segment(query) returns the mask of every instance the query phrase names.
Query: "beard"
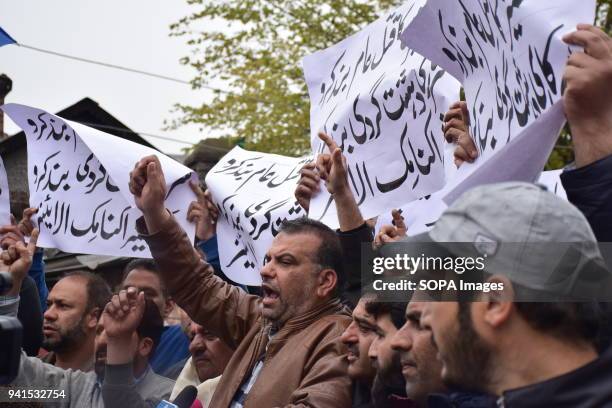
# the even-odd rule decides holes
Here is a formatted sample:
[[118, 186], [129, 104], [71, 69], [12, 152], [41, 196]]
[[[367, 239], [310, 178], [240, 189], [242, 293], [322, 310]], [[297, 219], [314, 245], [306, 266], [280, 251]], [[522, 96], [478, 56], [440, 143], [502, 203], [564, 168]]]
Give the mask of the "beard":
[[57, 332], [59, 336], [59, 339], [50, 338], [44, 337], [43, 341], [41, 346], [46, 350], [61, 353], [67, 351], [78, 346], [86, 336], [86, 334], [82, 326], [84, 318], [81, 318], [74, 326], [64, 331], [60, 329]]
[[393, 351], [392, 357], [388, 366], [378, 366], [377, 373], [377, 381], [379, 381], [383, 387], [397, 395], [405, 395], [405, 387], [406, 383], [402, 373], [401, 361], [399, 353]]
[[491, 362], [493, 353], [489, 346], [483, 341], [474, 328], [470, 312], [470, 303], [459, 302], [458, 320], [459, 322], [459, 335], [454, 336], [454, 340], [450, 340], [445, 362], [446, 368], [446, 374], [443, 379], [445, 384], [450, 387], [468, 391], [476, 391], [481, 392], [486, 390], [491, 380]]

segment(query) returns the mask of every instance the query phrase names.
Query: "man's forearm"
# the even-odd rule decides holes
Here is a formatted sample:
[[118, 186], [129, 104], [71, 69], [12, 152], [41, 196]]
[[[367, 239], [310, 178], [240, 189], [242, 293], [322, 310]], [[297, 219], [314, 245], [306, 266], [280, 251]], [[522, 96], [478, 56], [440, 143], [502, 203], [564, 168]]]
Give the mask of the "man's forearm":
[[136, 346], [131, 335], [130, 336], [111, 338], [108, 339], [107, 350], [106, 364], [116, 365], [130, 363], [132, 362]]
[[612, 155], [612, 134], [611, 129], [607, 128], [604, 124], [598, 124], [593, 121], [583, 124], [570, 124], [574, 149], [575, 161], [576, 168], [581, 168], [598, 161], [608, 156]]
[[148, 212], [143, 214], [144, 218], [147, 228], [149, 234], [153, 234], [159, 232], [168, 221], [171, 216], [170, 212], [164, 208], [158, 211], [154, 211]]
[[364, 221], [356, 201], [348, 185], [347, 188], [338, 192], [333, 195], [336, 206], [339, 221], [340, 231], [344, 232], [353, 230], [360, 227], [364, 222]]

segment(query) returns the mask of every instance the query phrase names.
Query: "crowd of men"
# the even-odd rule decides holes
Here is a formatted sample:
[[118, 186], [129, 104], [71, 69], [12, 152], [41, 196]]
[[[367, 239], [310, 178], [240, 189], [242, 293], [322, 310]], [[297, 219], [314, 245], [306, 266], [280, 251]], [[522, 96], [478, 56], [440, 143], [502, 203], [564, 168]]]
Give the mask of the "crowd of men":
[[[585, 48], [570, 57], [565, 73], [564, 106], [572, 137], [576, 165], [561, 174], [568, 202], [536, 185], [514, 182], [480, 186], [465, 193], [447, 209], [429, 232], [409, 237], [400, 212], [393, 211], [394, 224], [382, 227], [375, 237], [372, 220], [364, 220], [350, 188], [343, 153], [328, 135], [319, 135], [329, 149], [303, 168], [295, 196], [305, 210], [323, 184], [335, 200], [340, 227], [337, 231], [307, 217], [285, 222], [266, 253], [259, 292], [228, 281], [219, 262], [215, 229], [218, 212], [210, 198], [198, 185], [191, 185], [199, 199], [189, 207], [189, 219], [197, 224], [195, 246], [163, 203], [168, 191], [159, 160], [155, 156], [143, 157], [130, 173], [130, 189], [142, 214], [136, 227], [150, 248], [154, 260], [135, 260], [127, 266], [119, 287], [111, 288], [99, 275], [83, 272], [67, 274], [48, 291], [45, 281], [41, 250], [36, 248], [38, 232], [31, 220], [36, 209], [28, 209], [19, 223], [2, 227], [2, 263], [13, 279], [13, 288], [0, 299], [0, 315], [20, 317], [24, 332], [18, 375], [4, 388], [61, 389], [65, 394], [52, 404], [75, 407], [156, 407], [162, 400], [178, 401], [182, 390], [193, 385], [197, 396], [181, 407], [612, 407], [612, 309], [600, 294], [612, 293], [611, 254], [601, 253], [597, 242], [612, 242], [612, 40], [597, 27], [582, 25], [564, 41]], [[362, 281], [362, 245], [369, 242], [379, 254], [394, 255], [401, 244], [427, 244], [450, 256], [459, 256], [450, 243], [475, 243], [483, 235], [491, 241], [525, 244], [520, 256], [512, 257], [500, 250], [499, 261], [485, 271], [484, 281], [504, 284], [500, 290], [474, 292], [471, 296], [415, 290], [409, 297], [390, 300]], [[468, 128], [469, 118], [464, 102], [456, 102], [447, 114], [440, 137], [455, 145], [455, 165], [479, 159]], [[542, 268], [542, 259], [554, 257], [560, 244], [574, 243], [554, 269]], [[164, 323], [171, 311], [180, 307], [189, 318], [181, 325]], [[553, 296], [555, 301], [533, 301], [540, 295]]]

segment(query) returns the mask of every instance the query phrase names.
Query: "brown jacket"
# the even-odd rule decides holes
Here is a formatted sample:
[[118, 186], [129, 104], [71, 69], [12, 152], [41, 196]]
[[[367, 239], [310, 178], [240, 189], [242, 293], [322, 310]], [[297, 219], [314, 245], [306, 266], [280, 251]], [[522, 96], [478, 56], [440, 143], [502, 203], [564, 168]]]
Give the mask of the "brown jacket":
[[152, 254], [159, 266], [170, 294], [195, 322], [203, 325], [236, 350], [228, 364], [209, 407], [228, 407], [240, 386], [249, 376], [259, 357], [265, 354], [263, 367], [245, 402], [245, 407], [351, 407], [351, 382], [347, 375], [346, 347], [338, 339], [351, 320], [348, 313], [337, 300], [332, 300], [305, 314], [289, 320], [278, 331], [268, 343], [268, 332], [271, 324], [261, 317], [261, 299], [225, 282], [214, 275], [213, 268], [201, 259], [186, 235], [173, 217], [161, 231], [151, 235], [146, 235], [146, 227], [141, 217], [137, 223], [137, 228], [147, 242]]

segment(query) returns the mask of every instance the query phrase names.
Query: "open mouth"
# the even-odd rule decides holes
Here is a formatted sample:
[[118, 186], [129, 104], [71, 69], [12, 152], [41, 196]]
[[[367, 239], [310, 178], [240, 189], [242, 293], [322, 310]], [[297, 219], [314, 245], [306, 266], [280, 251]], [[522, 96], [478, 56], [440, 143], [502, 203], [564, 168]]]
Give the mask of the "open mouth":
[[276, 302], [279, 297], [279, 295], [277, 291], [273, 289], [270, 285], [266, 284], [262, 284], [263, 300], [263, 305], [265, 306], [270, 305]]

